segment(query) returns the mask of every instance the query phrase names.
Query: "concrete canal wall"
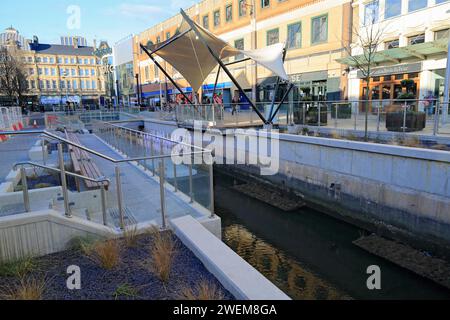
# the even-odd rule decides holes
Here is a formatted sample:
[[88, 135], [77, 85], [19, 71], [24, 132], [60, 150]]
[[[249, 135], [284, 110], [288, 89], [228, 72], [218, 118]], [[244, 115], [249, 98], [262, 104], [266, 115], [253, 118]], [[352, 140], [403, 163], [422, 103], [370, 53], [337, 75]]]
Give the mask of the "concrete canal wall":
[[[220, 170], [232, 171], [241, 176], [246, 176], [266, 182], [288, 191], [305, 195], [308, 201], [335, 213], [340, 218], [372, 227], [372, 229], [384, 229], [398, 233], [410, 239], [446, 246], [450, 246], [450, 152], [442, 151], [331, 139], [285, 134], [280, 134], [279, 149], [279, 172], [271, 176], [261, 176], [259, 168], [253, 165], [238, 165], [216, 166]], [[177, 126], [172, 122], [151, 120], [145, 122], [146, 130], [171, 133]], [[227, 139], [227, 145], [233, 144], [238, 149], [236, 136]], [[248, 156], [248, 140], [242, 151]], [[217, 149], [216, 156], [223, 156]]]

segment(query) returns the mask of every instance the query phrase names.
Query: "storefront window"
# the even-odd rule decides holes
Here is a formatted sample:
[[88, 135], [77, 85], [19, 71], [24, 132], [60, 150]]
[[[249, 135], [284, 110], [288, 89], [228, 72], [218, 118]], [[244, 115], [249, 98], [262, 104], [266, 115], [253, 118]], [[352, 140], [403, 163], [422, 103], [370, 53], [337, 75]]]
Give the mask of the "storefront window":
[[427, 6], [427, 1], [429, 0], [409, 0], [408, 3], [408, 12], [410, 12], [424, 8]]
[[247, 7], [246, 0], [240, 0], [239, 3], [239, 16], [241, 17], [246, 16], [247, 12]]
[[216, 27], [220, 26], [220, 10], [218, 10], [214, 12], [214, 27]]
[[393, 17], [398, 16], [401, 14], [402, 4], [402, 0], [386, 0], [385, 5], [385, 19]]
[[233, 13], [232, 9], [233, 9], [232, 5], [228, 5], [225, 10], [226, 12], [226, 22], [231, 22], [233, 18]]
[[385, 100], [390, 99], [391, 97], [391, 85], [384, 85], [382, 88], [382, 99]]
[[209, 15], [208, 17], [207, 15], [203, 17], [203, 26], [205, 29], [209, 29]]
[[[239, 39], [237, 40], [236, 40], [234, 44], [236, 49], [240, 50], [244, 50], [244, 39]], [[235, 57], [236, 60], [240, 60], [244, 58], [244, 55], [242, 54], [240, 54]]]

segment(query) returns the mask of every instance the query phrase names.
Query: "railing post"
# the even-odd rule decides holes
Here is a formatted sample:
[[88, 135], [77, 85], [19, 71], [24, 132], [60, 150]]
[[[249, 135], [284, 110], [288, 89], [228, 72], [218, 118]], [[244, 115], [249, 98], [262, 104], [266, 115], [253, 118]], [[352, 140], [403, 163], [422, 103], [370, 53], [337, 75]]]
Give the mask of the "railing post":
[[190, 203], [193, 203], [194, 201], [193, 184], [193, 171], [192, 158], [191, 156], [191, 161], [189, 165], [189, 187]]
[[104, 183], [102, 183], [101, 186], [101, 206], [103, 219], [103, 223], [106, 227], [107, 225], [107, 217], [106, 200], [106, 191]]
[[22, 187], [23, 194], [24, 206], [26, 212], [30, 212], [31, 211], [30, 204], [29, 193], [27, 181], [26, 170], [23, 165], [22, 167], [21, 165], [20, 171], [21, 175]]
[[338, 108], [339, 104], [337, 103], [333, 104], [335, 105], [335, 127], [337, 130], [338, 126]]
[[[150, 142], [151, 156], [154, 157], [154, 138], [152, 135]], [[155, 161], [156, 160], [152, 159], [152, 173], [154, 177], [155, 175]]]
[[175, 192], [178, 192], [178, 188], [177, 173], [177, 167], [175, 163], [173, 164], [174, 180], [174, 184]]
[[58, 146], [59, 168], [60, 167], [61, 180], [63, 196], [64, 205], [65, 213], [66, 217], [71, 218], [72, 216], [70, 209], [69, 201], [68, 196], [67, 182], [65, 170], [64, 156], [63, 153], [63, 147], [62, 143], [59, 143]]
[[321, 120], [321, 105], [319, 101], [318, 103], [318, 131], [320, 134]]
[[[213, 162], [212, 162], [209, 167], [209, 175], [210, 193], [210, 207], [211, 217], [209, 218], [214, 218], [215, 216], [215, 208], [214, 189], [214, 173]], [[211, 162], [212, 160], [212, 154], [211, 156]]]
[[162, 228], [163, 230], [167, 228], [166, 221], [166, 215], [165, 188], [165, 167], [164, 158], [162, 158], [160, 164], [159, 162], [160, 188], [160, 194], [161, 206], [162, 224]]
[[41, 140], [42, 153], [43, 159], [43, 164], [46, 165], [46, 159], [45, 144], [45, 140], [43, 137]]
[[402, 130], [403, 128], [403, 133], [407, 132], [406, 131], [406, 115], [407, 105], [405, 100], [403, 108], [403, 125]]
[[118, 207], [120, 222], [120, 226], [123, 231], [125, 229], [124, 212], [123, 203], [123, 199], [121, 181], [121, 176], [120, 167], [116, 165], [115, 169], [117, 194]]
[[434, 121], [433, 135], [436, 136], [438, 134], [439, 128], [439, 115], [440, 101], [438, 100], [436, 100], [435, 112]]
[[[146, 141], [145, 136], [144, 134], [141, 134], [141, 137], [143, 146], [144, 158], [148, 157], [147, 156], [147, 145]], [[144, 171], [147, 171], [148, 170], [147, 165], [147, 159], [144, 159], [144, 163], [143, 161], [144, 167]]]
[[380, 121], [381, 121], [380, 117], [381, 101], [380, 101], [378, 106], [377, 113], [377, 132], [381, 131], [380, 130]]

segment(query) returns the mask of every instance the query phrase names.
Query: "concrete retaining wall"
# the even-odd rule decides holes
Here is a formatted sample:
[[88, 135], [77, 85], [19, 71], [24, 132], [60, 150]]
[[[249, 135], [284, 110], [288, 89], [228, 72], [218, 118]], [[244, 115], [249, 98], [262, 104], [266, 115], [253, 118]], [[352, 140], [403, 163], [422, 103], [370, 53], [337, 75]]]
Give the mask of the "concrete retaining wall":
[[69, 219], [63, 216], [62, 214], [52, 210], [46, 210], [42, 211], [4, 217], [0, 218], [0, 261], [9, 261], [31, 256], [41, 256], [65, 250], [69, 242], [76, 237], [113, 237], [117, 236], [117, 232], [110, 228], [81, 219], [74, 217]]
[[177, 237], [190, 249], [205, 266], [221, 283], [236, 298], [240, 300], [290, 300], [290, 298], [232, 250], [203, 227], [200, 223], [190, 216], [184, 217], [172, 220], [171, 224]]

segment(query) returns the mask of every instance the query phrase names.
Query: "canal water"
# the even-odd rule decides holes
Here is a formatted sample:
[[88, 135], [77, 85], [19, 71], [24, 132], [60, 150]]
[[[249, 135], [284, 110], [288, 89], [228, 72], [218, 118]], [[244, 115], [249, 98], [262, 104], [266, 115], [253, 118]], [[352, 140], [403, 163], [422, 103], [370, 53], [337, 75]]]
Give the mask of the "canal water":
[[[286, 212], [240, 193], [233, 188], [236, 180], [229, 176], [215, 172], [215, 183], [216, 212], [222, 218], [223, 238], [224, 242], [293, 299], [450, 299], [450, 291], [428, 280], [359, 248], [351, 243], [367, 233], [359, 228], [308, 208], [303, 208], [293, 212]], [[369, 276], [366, 272], [367, 266], [376, 265], [381, 268], [381, 290], [368, 290], [366, 283]]]

